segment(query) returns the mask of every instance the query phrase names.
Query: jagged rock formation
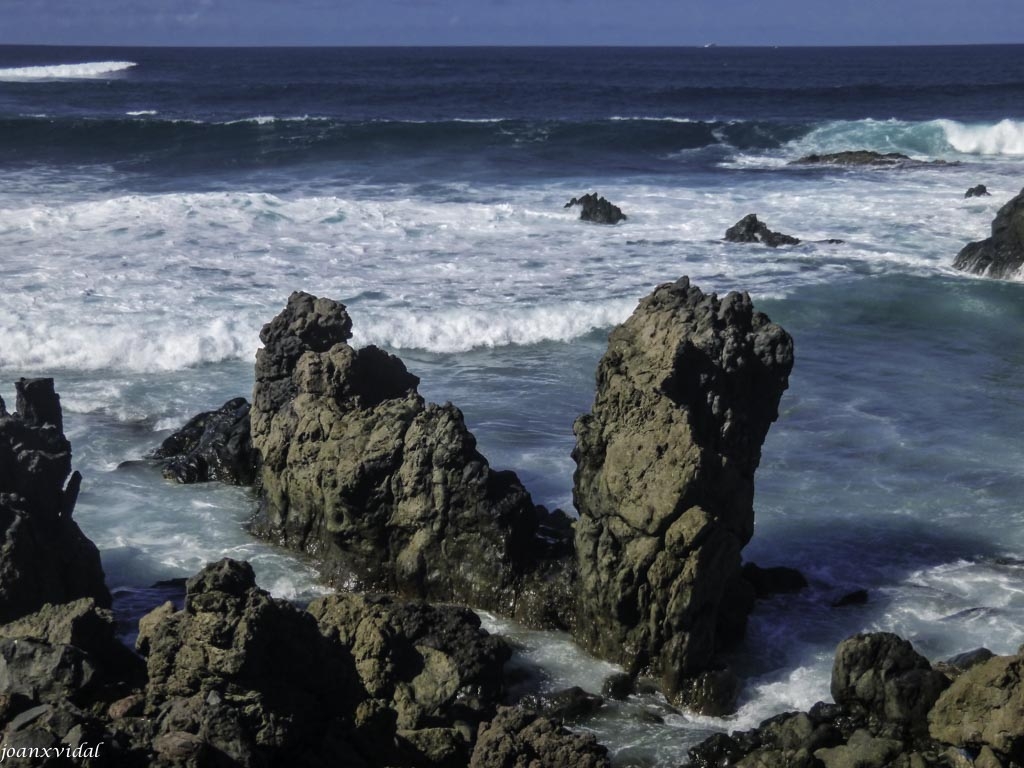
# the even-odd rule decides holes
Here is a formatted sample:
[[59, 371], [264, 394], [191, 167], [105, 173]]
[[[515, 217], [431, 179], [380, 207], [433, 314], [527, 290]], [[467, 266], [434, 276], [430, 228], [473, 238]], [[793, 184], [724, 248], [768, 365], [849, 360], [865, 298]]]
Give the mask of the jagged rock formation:
[[[790, 712], [768, 719], [755, 730], [715, 735], [689, 751], [692, 768], [715, 768], [731, 765], [765, 768], [939, 768], [1015, 768], [1024, 760], [1024, 664], [1020, 655], [982, 660], [985, 654], [974, 652], [934, 668], [905, 641], [889, 633], [868, 633], [849, 638], [838, 646], [832, 676], [834, 704], [818, 703], [806, 713]], [[942, 670], [956, 661], [969, 666], [952, 684]]]
[[986, 185], [982, 184], [979, 184], [965, 191], [964, 198], [966, 199], [976, 197], [990, 196], [990, 193], [987, 189]]
[[179, 430], [166, 439], [149, 457], [162, 461], [165, 477], [184, 483], [206, 482], [215, 480], [237, 485], [251, 485], [255, 479], [257, 462], [250, 435], [250, 406], [246, 398], [231, 399], [217, 410], [201, 413], [192, 418]]
[[[740, 576], [740, 551], [752, 535], [754, 475], [764, 437], [772, 424], [794, 360], [790, 335], [754, 309], [748, 295], [731, 293], [723, 299], [704, 294], [684, 278], [661, 286], [641, 302], [629, 320], [612, 331], [608, 349], [598, 368], [596, 401], [591, 413], [578, 418], [574, 497], [580, 516], [576, 528], [578, 578], [576, 639], [595, 654], [622, 664], [632, 673], [644, 672], [661, 678], [666, 694], [679, 700], [688, 680], [711, 667], [716, 651], [741, 633], [753, 590]], [[722, 608], [727, 589], [743, 607], [737, 616]]]
[[789, 165], [829, 165], [879, 167], [908, 167], [957, 165], [947, 161], [939, 160], [923, 161], [914, 159], [906, 155], [894, 152], [884, 153], [868, 150], [850, 150], [833, 153], [818, 154], [814, 153], [789, 162]]
[[598, 744], [592, 734], [569, 732], [552, 719], [516, 708], [501, 708], [493, 720], [482, 726], [469, 768], [610, 768], [611, 764], [607, 756], [607, 750]]
[[953, 268], [980, 275], [996, 278], [1008, 278], [1017, 273], [1024, 264], [1024, 189], [1018, 195], [1001, 207], [991, 225], [991, 236], [981, 241], [968, 243], [959, 253], [953, 263]]
[[563, 624], [571, 614], [570, 525], [564, 515], [536, 508], [514, 473], [491, 470], [456, 406], [427, 404], [417, 392], [418, 378], [407, 371], [401, 360], [373, 346], [357, 350], [348, 345], [352, 323], [342, 304], [295, 292], [284, 311], [262, 329], [252, 410], [252, 443], [262, 457], [263, 506], [253, 531], [287, 546], [315, 554], [336, 583], [495, 610], [534, 625]]
[[1019, 653], [1014, 656], [997, 656], [972, 666], [961, 674], [942, 695], [928, 716], [930, 733], [937, 740], [957, 746], [977, 750], [986, 748], [1006, 756], [1020, 764], [1024, 764], [1024, 656]]
[[563, 207], [568, 208], [578, 205], [581, 207], [580, 220], [596, 223], [614, 225], [628, 218], [621, 209], [595, 193], [589, 193], [578, 198], [574, 197]]
[[793, 245], [798, 244], [802, 241], [795, 237], [772, 231], [752, 213], [745, 216], [731, 227], [726, 230], [724, 238], [726, 241], [740, 243], [761, 243], [773, 248], [783, 245]]
[[36, 611], [47, 603], [60, 604], [89, 596], [102, 608], [110, 607], [110, 595], [106, 587], [98, 550], [82, 533], [72, 516], [82, 476], [71, 470], [71, 447], [64, 435], [61, 406], [51, 379], [21, 379], [16, 383], [17, 413], [9, 414], [0, 398], [0, 621], [8, 621]]

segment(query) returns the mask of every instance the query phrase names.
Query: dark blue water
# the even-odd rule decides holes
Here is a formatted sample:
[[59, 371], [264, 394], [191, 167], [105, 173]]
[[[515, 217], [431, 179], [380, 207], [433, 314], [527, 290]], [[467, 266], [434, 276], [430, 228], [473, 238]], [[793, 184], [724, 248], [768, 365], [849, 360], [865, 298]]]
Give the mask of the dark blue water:
[[365, 180], [395, 180], [403, 170], [444, 178], [515, 178], [555, 174], [570, 177], [592, 172], [678, 173], [678, 163], [665, 161], [674, 152], [708, 149], [690, 162], [712, 164], [733, 150], [778, 148], [830, 121], [867, 119], [917, 121], [945, 118], [965, 122], [993, 121], [1020, 114], [1024, 100], [1024, 46], [804, 49], [738, 48], [680, 49], [567, 48], [557, 49], [260, 49], [0, 48], [0, 69], [107, 61], [133, 62], [137, 65], [88, 83], [81, 79], [0, 81], [0, 163], [110, 164], [142, 183], [164, 176], [227, 174], [319, 165], [322, 174], [357, 173]]

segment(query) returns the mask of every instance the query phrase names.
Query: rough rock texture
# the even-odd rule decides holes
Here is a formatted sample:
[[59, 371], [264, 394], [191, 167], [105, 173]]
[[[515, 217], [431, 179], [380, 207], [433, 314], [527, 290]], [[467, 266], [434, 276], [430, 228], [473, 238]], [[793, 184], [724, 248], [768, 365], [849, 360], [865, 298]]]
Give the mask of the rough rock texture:
[[246, 398], [234, 398], [215, 411], [201, 413], [191, 419], [179, 430], [166, 439], [149, 457], [163, 461], [164, 476], [185, 484], [215, 480], [238, 485], [252, 485], [256, 474], [256, 454], [252, 446], [250, 431], [250, 406]]
[[314, 618], [285, 602], [276, 600], [257, 588], [250, 565], [222, 559], [188, 581], [185, 608], [176, 612], [170, 602], [141, 619], [137, 645], [147, 662], [149, 683], [145, 691], [145, 714], [156, 730], [151, 735], [155, 751], [167, 762], [192, 755], [198, 763], [230, 760], [245, 766], [277, 764], [316, 765], [332, 753], [361, 765], [353, 747], [355, 707], [360, 698], [360, 687], [350, 658], [320, 633]]
[[942, 695], [928, 717], [931, 735], [940, 741], [962, 747], [980, 748], [986, 746], [1024, 764], [1024, 655], [994, 657], [965, 671], [953, 683]]
[[71, 448], [62, 431], [62, 411], [51, 378], [16, 381], [17, 413], [9, 414], [0, 398], [0, 623], [37, 611], [46, 603], [63, 603], [83, 597], [92, 597], [100, 607], [110, 607], [110, 596], [105, 584], [98, 549], [82, 533], [72, 516], [81, 480], [80, 473], [71, 471]]
[[595, 193], [590, 193], [577, 198], [573, 198], [563, 207], [567, 208], [577, 205], [581, 206], [580, 220], [588, 221], [594, 223], [614, 225], [628, 218], [621, 209]]
[[969, 243], [959, 253], [953, 263], [953, 268], [994, 278], [1007, 278], [1017, 273], [1024, 264], [1024, 189], [1018, 195], [1001, 207], [991, 225], [991, 236], [981, 241]]
[[740, 243], [761, 243], [773, 248], [783, 245], [794, 245], [802, 242], [798, 238], [772, 231], [762, 222], [758, 220], [757, 215], [752, 213], [745, 216], [731, 227], [726, 230], [724, 237], [725, 241]]
[[778, 404], [794, 360], [790, 335], [754, 309], [748, 295], [731, 293], [723, 299], [704, 294], [684, 278], [661, 286], [642, 301], [629, 320], [612, 331], [608, 350], [598, 367], [596, 400], [591, 413], [578, 418], [574, 497], [580, 516], [576, 526], [578, 577], [576, 640], [597, 655], [623, 664], [629, 672], [659, 676], [670, 698], [682, 690], [685, 680], [709, 668], [717, 649], [736, 639], [744, 623], [735, 615], [724, 623], [723, 597], [728, 586], [740, 583], [740, 551], [752, 535], [754, 475], [766, 431], [778, 415]]
[[280, 543], [315, 554], [335, 582], [370, 590], [468, 604], [519, 618], [529, 624], [565, 624], [571, 597], [571, 525], [564, 515], [536, 508], [514, 473], [491, 470], [457, 408], [426, 403], [416, 390], [418, 380], [399, 359], [373, 346], [357, 350], [347, 344], [352, 323], [342, 304], [295, 292], [284, 311], [262, 329], [252, 413], [252, 442], [262, 457], [263, 508], [253, 530]]
[[423, 603], [400, 603], [385, 597], [364, 597], [349, 593], [339, 593], [313, 602], [309, 609], [324, 636], [343, 647], [351, 657], [367, 698], [359, 706], [358, 720], [366, 713], [393, 712], [401, 750], [414, 762], [444, 763], [455, 766], [466, 765], [477, 728], [483, 720], [489, 719], [504, 696], [503, 666], [511, 655], [511, 648], [501, 639], [481, 630], [479, 617], [465, 608], [431, 606]]
[[864, 707], [868, 712], [891, 722], [921, 724], [941, 693], [949, 684], [948, 678], [932, 669], [929, 661], [916, 652], [909, 642], [891, 633], [869, 633], [856, 635], [842, 642], [837, 649], [832, 672], [831, 692], [836, 703], [841, 705], [858, 704]]
[[964, 197], [965, 199], [975, 197], [991, 196], [987, 188], [985, 184], [979, 184], [965, 191]]
[[518, 708], [501, 708], [493, 720], [482, 726], [469, 764], [471, 768], [611, 768], [605, 747], [599, 746], [592, 734], [569, 732], [552, 719]]

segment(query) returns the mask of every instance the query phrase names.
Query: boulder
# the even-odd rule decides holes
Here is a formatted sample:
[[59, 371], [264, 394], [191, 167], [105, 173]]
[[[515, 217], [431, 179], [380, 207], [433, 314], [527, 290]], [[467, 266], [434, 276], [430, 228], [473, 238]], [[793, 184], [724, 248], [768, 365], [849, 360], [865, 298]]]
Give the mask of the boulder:
[[798, 570], [783, 566], [763, 568], [754, 563], [748, 562], [743, 565], [741, 577], [753, 587], [755, 598], [763, 598], [778, 594], [788, 594], [798, 592], [809, 586], [805, 577]]
[[953, 263], [955, 269], [993, 278], [1008, 278], [1016, 274], [1024, 263], [1024, 189], [1018, 195], [1001, 207], [991, 225], [991, 236], [985, 240], [969, 243], [959, 253]]
[[179, 430], [166, 439], [149, 457], [162, 461], [164, 476], [184, 484], [216, 480], [237, 485], [250, 485], [254, 482], [256, 470], [256, 454], [252, 446], [250, 431], [250, 405], [246, 399], [240, 397], [230, 400], [217, 410], [201, 413], [192, 418]]
[[252, 408], [252, 440], [263, 461], [258, 480], [262, 490], [261, 510], [252, 528], [257, 534], [316, 556], [330, 581], [369, 591], [379, 591], [445, 602], [457, 602], [515, 617], [531, 625], [563, 624], [571, 617], [571, 524], [562, 513], [537, 508], [513, 472], [493, 470], [476, 448], [476, 442], [456, 406], [427, 404], [417, 391], [419, 381], [398, 358], [372, 346], [357, 350], [348, 344], [352, 323], [343, 305], [303, 293], [293, 293], [285, 310], [262, 329]]
[[731, 227], [726, 230], [724, 240], [737, 243], [761, 243], [773, 248], [783, 245], [795, 245], [801, 242], [798, 238], [772, 231], [752, 213], [745, 216]]
[[592, 734], [570, 732], [551, 719], [520, 708], [503, 707], [492, 720], [481, 726], [469, 768], [611, 768], [606, 748], [598, 744]]
[[844, 640], [837, 649], [832, 670], [831, 694], [838, 705], [861, 705], [870, 713], [890, 722], [907, 724], [912, 730], [921, 731], [927, 728], [926, 715], [950, 681], [940, 672], [932, 669], [929, 661], [916, 652], [909, 642], [891, 633], [863, 633]]
[[597, 391], [592, 411], [576, 421], [574, 499], [580, 515], [575, 527], [578, 577], [576, 641], [593, 653], [623, 665], [630, 674], [642, 673], [661, 678], [666, 694], [675, 698], [685, 680], [708, 670], [718, 650], [736, 639], [744, 624], [736, 616], [724, 623], [723, 597], [730, 584], [740, 584], [740, 551], [752, 535], [754, 475], [768, 428], [775, 419], [794, 359], [790, 335], [754, 308], [747, 294], [706, 295], [684, 278], [661, 286], [641, 301], [631, 318], [613, 330], [597, 373]]
[[58, 604], [88, 597], [104, 608], [109, 607], [111, 599], [105, 583], [98, 549], [83, 534], [72, 516], [82, 476], [71, 469], [71, 445], [64, 436], [59, 396], [55, 393], [52, 379], [22, 379], [16, 382], [17, 412], [10, 415], [0, 399], [0, 623], [35, 612], [48, 603]]
[[930, 734], [939, 741], [957, 746], [978, 749], [985, 747], [1008, 756], [1019, 763], [1024, 762], [1024, 656], [1019, 654], [1012, 656], [997, 656], [964, 671], [940, 697], [928, 716]]
[[588, 221], [594, 223], [614, 225], [629, 218], [619, 208], [595, 193], [589, 193], [578, 198], [574, 197], [563, 207], [568, 208], [578, 205], [581, 207], [580, 220]]
[[979, 184], [965, 191], [964, 198], [966, 199], [974, 197], [991, 196], [985, 184]]

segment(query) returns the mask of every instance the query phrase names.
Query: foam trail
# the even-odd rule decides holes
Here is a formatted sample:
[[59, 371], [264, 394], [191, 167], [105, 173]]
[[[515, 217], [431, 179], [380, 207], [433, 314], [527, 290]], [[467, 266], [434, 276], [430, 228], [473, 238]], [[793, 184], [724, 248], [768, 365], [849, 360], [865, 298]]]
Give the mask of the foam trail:
[[502, 346], [512, 344], [533, 344], [549, 341], [569, 341], [601, 328], [611, 327], [625, 320], [637, 305], [634, 299], [598, 303], [572, 302], [563, 305], [522, 308], [459, 309], [427, 315], [408, 311], [388, 311], [386, 315], [375, 314], [366, 319], [366, 331], [355, 330], [358, 343], [371, 343], [393, 349], [420, 349], [441, 353], [465, 352], [475, 348]]
[[950, 120], [941, 120], [935, 121], [942, 129], [949, 144], [959, 152], [967, 154], [1017, 156], [1024, 155], [1024, 121], [1005, 119], [995, 124], [978, 124], [970, 125]]
[[34, 80], [91, 78], [126, 70], [136, 66], [136, 62], [120, 61], [106, 61], [75, 64], [50, 65], [0, 69], [0, 80]]

